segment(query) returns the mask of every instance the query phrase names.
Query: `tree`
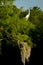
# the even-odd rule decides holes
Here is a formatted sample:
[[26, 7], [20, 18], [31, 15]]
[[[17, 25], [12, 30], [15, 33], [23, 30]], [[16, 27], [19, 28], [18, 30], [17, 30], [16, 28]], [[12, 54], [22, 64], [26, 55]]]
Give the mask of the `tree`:
[[[41, 41], [42, 42], [43, 31], [42, 27], [43, 29], [43, 17], [42, 19], [43, 15], [43, 11], [40, 11], [42, 10], [38, 7], [34, 7], [31, 9], [30, 22], [32, 22], [36, 27], [36, 29], [35, 30], [31, 30], [30, 36], [32, 37], [32, 41], [38, 45], [40, 45]], [[34, 34], [34, 35], [33, 36], [33, 34]]]
[[[12, 5], [12, 3], [10, 3], [10, 5], [8, 5], [9, 2], [10, 2], [10, 0], [8, 1], [8, 0], [6, 0], [6, 1], [4, 0], [4, 1], [2, 0], [2, 1], [4, 3], [3, 6], [0, 6], [0, 43], [1, 45], [5, 45], [6, 46], [6, 45], [12, 44], [13, 46], [19, 45], [20, 46], [20, 43], [24, 42], [23, 45], [26, 42], [26, 44], [31, 47], [33, 46], [32, 40], [31, 40], [31, 37], [29, 36], [29, 32], [31, 29], [33, 30], [35, 29], [35, 25], [31, 23], [30, 21], [26, 21], [25, 18], [20, 18], [20, 15], [21, 15], [21, 9], [19, 9], [16, 6]], [[18, 44], [18, 41], [19, 41], [19, 44]], [[28, 49], [27, 49], [27, 52], [28, 52]], [[13, 0], [11, 0], [12, 2]], [[25, 52], [26, 49], [24, 51]], [[24, 46], [23, 47], [24, 48]], [[23, 52], [21, 51], [21, 52]], [[25, 59], [25, 57], [24, 58]], [[0, 1], [1, 2], [1, 1]], [[7, 4], [6, 4], [7, 3]], [[24, 15], [24, 14], [23, 15]], [[27, 48], [27, 47], [26, 47]], [[28, 55], [28, 54], [27, 54]], [[27, 58], [27, 57], [26, 57]]]
[[9, 5], [14, 4], [12, 2], [16, 0], [0, 0], [0, 4], [1, 6], [4, 5]]

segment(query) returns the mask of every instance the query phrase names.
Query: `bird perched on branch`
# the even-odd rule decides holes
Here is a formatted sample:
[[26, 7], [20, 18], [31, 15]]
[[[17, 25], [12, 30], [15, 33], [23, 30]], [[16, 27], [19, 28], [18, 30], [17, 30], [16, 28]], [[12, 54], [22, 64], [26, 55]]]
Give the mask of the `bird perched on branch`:
[[29, 11], [27, 15], [26, 14], [25, 18], [27, 21], [30, 16], [30, 8]]

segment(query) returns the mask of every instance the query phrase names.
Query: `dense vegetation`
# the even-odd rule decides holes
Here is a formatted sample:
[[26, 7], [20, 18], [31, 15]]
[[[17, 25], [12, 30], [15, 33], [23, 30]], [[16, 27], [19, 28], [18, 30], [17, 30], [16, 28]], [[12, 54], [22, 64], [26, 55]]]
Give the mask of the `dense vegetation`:
[[[11, 4], [11, 6], [6, 4], [7, 5], [4, 5], [0, 6], [0, 39], [0, 43], [3, 43], [1, 41], [4, 40], [7, 42], [5, 44], [9, 43], [7, 44], [12, 43], [13, 45], [15, 41], [18, 40], [22, 41], [27, 42], [31, 45], [32, 45], [31, 37], [29, 37], [29, 33], [30, 29], [34, 30], [35, 29], [35, 25], [28, 21], [25, 21], [27, 20], [23, 17], [24, 18], [20, 18], [20, 14], [22, 13], [21, 9], [19, 9], [15, 6]], [[5, 1], [5, 3], [6, 3], [6, 2]], [[22, 15], [21, 14], [21, 16], [22, 16]]]
[[31, 23], [33, 23], [36, 27], [36, 29], [35, 30], [31, 30], [30, 36], [32, 37], [32, 41], [38, 45], [42, 45], [43, 41], [43, 11], [38, 7], [33, 7], [31, 10], [31, 14], [29, 19]]
[[[4, 43], [6, 45], [11, 44], [15, 46], [17, 43], [18, 45], [18, 40], [21, 42], [26, 42], [29, 44], [27, 45], [34, 46], [34, 44], [38, 44], [36, 45], [40, 44], [38, 43], [42, 44], [43, 38], [43, 11], [38, 7], [34, 7], [30, 10], [31, 12], [31, 14], [28, 20], [25, 19], [25, 16], [28, 12], [28, 10], [24, 11], [21, 10], [21, 7], [19, 10], [14, 4], [13, 6], [13, 2], [12, 4], [13, 0], [9, 1], [11, 0], [7, 1], [9, 0], [4, 1], [6, 0], [0, 0], [0, 6], [1, 4], [0, 9], [0, 47], [2, 44], [2, 42], [4, 46]], [[4, 41], [5, 42], [3, 42], [3, 41]]]

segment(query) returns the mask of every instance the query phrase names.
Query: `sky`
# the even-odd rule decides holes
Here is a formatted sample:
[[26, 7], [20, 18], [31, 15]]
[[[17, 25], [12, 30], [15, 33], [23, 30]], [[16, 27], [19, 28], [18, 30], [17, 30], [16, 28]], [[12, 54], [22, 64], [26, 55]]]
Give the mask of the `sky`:
[[35, 6], [37, 6], [41, 8], [43, 11], [43, 0], [17, 0], [14, 2], [14, 6], [15, 4], [18, 8], [23, 7], [24, 10], [26, 10]]

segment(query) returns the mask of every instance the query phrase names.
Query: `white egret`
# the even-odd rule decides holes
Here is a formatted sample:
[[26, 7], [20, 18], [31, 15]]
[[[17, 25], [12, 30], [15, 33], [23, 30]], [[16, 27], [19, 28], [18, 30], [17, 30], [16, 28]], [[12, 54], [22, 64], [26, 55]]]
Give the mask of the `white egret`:
[[27, 15], [26, 14], [25, 18], [27, 21], [30, 16], [30, 8], [29, 11]]

